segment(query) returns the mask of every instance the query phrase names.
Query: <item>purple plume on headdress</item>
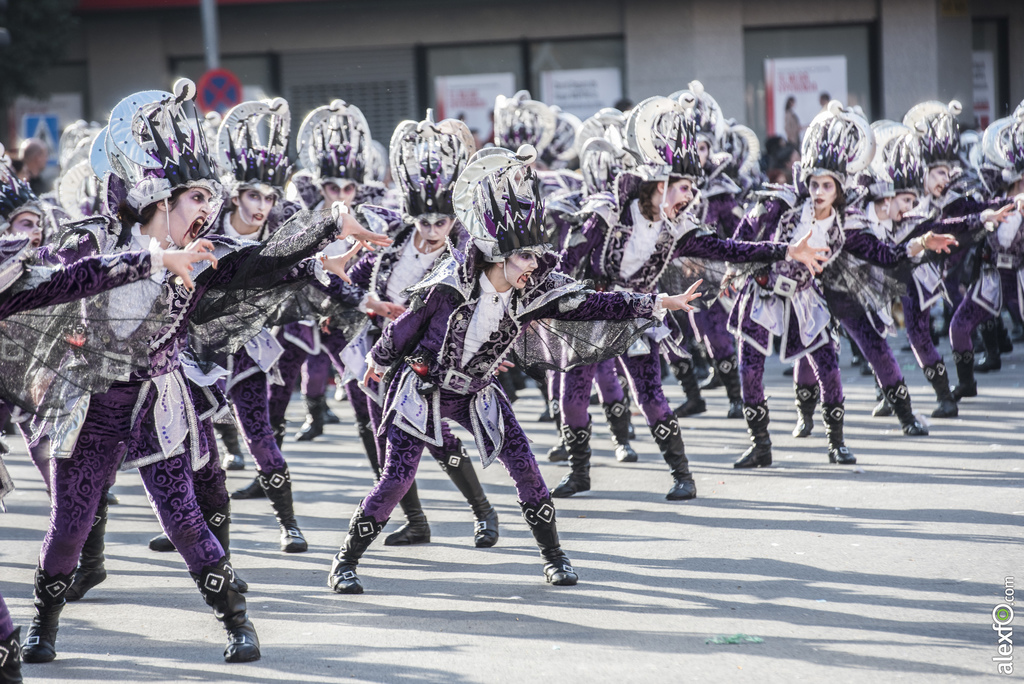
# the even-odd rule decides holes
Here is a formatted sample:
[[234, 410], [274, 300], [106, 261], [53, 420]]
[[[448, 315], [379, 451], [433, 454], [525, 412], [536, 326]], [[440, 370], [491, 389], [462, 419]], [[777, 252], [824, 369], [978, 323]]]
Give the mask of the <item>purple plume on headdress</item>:
[[697, 147], [697, 121], [691, 116], [679, 114], [675, 112], [669, 112], [661, 116], [656, 127], [662, 135], [658, 143], [661, 149], [664, 160], [671, 170], [671, 175], [676, 176], [699, 178], [703, 176], [703, 169], [700, 163]]
[[4, 224], [16, 213], [20, 213], [19, 210], [30, 210], [41, 213], [38, 207], [38, 199], [27, 182], [19, 180], [10, 164], [10, 159], [4, 154], [2, 145], [0, 147], [0, 225]]
[[908, 192], [918, 193], [924, 187], [924, 168], [917, 146], [917, 142], [912, 135], [905, 135], [893, 144], [887, 160], [887, 171], [893, 186], [893, 190], [896, 194]]
[[[532, 169], [526, 167], [523, 181], [530, 190], [530, 196], [519, 196], [516, 192], [511, 179], [507, 177], [502, 190], [489, 180], [484, 184], [483, 191], [485, 195], [486, 207], [483, 212], [484, 225], [489, 234], [497, 241], [498, 253], [504, 254], [520, 249], [542, 245], [547, 241], [544, 235], [542, 216], [543, 210], [540, 195], [539, 179]], [[504, 200], [504, 207], [498, 202], [499, 198]]]
[[[147, 170], [146, 177], [166, 178], [175, 187], [198, 181], [216, 179], [215, 169], [201, 123], [202, 119], [191, 98], [176, 103], [178, 112], [169, 112], [169, 105], [156, 107], [147, 115], [150, 125], [148, 130], [156, 150], [150, 155], [162, 164], [160, 169]], [[195, 123], [183, 129], [178, 120], [179, 116]]]
[[284, 124], [280, 118], [272, 117], [270, 125], [270, 131], [267, 145], [263, 146], [255, 135], [248, 120], [240, 121], [235, 130], [228, 133], [228, 148], [225, 153], [234, 180], [241, 184], [250, 184], [261, 183], [280, 189], [284, 186], [291, 174], [293, 165], [287, 155], [287, 140], [283, 134]]

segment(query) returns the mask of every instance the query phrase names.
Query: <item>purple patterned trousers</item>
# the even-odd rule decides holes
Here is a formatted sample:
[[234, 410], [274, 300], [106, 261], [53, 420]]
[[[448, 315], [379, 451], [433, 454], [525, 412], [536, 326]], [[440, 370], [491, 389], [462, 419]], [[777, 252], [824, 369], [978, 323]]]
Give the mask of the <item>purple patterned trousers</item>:
[[[673, 415], [662, 389], [659, 344], [652, 341], [650, 353], [639, 356], [623, 356], [618, 359], [622, 363], [633, 395], [636, 399], [648, 425], [652, 426], [665, 420]], [[584, 427], [589, 423], [588, 409], [592, 383], [602, 363], [574, 368], [563, 375], [561, 401], [563, 420], [568, 426], [577, 429]], [[611, 375], [610, 379], [606, 380], [610, 394], [601, 396], [603, 402], [619, 400], [624, 397], [615, 372], [614, 359], [611, 364], [604, 366], [606, 375]], [[614, 389], [612, 383], [619, 388], [618, 396], [614, 398]]]
[[696, 310], [690, 314], [690, 323], [696, 335], [702, 340], [712, 359], [726, 359], [736, 354], [735, 338], [727, 329], [729, 314], [720, 302], [715, 302], [708, 310]]
[[941, 356], [936, 349], [932, 339], [930, 313], [921, 310], [919, 297], [913, 292], [914, 286], [911, 282], [911, 294], [901, 297], [907, 333], [913, 352], [920, 367], [932, 366], [941, 360]]
[[612, 358], [596, 364], [578, 367], [562, 375], [559, 398], [563, 422], [573, 429], [583, 428], [590, 423], [589, 406], [592, 387], [596, 381], [600, 402], [605, 403], [624, 401], [625, 396], [617, 374], [616, 359]]
[[[994, 317], [992, 313], [979, 305], [969, 295], [963, 298], [956, 310], [951, 321], [949, 335], [953, 350], [961, 353], [973, 349], [972, 335], [975, 328], [981, 323]], [[1008, 269], [999, 269], [1000, 280], [1002, 291], [1004, 308], [1013, 311], [1018, 310], [1018, 298], [1016, 272]]]
[[[114, 478], [125, 452], [125, 441], [144, 427], [132, 424], [132, 415], [140, 389], [140, 383], [118, 383], [105, 393], [94, 395], [72, 456], [53, 461], [53, 491], [50, 524], [41, 549], [40, 564], [49, 575], [69, 573], [78, 565], [79, 556], [94, 519], [102, 495]], [[139, 472], [151, 503], [165, 533], [182, 556], [190, 572], [198, 573], [205, 567], [215, 565], [225, 556], [224, 551], [205, 523], [194, 489], [190, 460], [187, 453], [140, 467]]]
[[902, 372], [889, 344], [887, 338], [879, 334], [865, 316], [844, 318], [840, 321], [850, 337], [859, 348], [864, 357], [869, 362], [882, 388], [891, 387], [904, 380]]
[[[243, 351], [235, 356], [234, 375], [229, 393], [242, 434], [255, 461], [258, 471], [266, 473], [284, 468], [287, 464], [276, 442], [270, 420], [268, 387], [267, 378], [248, 354]], [[235, 378], [245, 373], [251, 374], [239, 380]]]
[[[387, 428], [385, 459], [380, 478], [362, 503], [364, 513], [379, 523], [385, 522], [413, 483], [425, 443], [391, 424]], [[529, 441], [518, 422], [507, 400], [499, 390], [498, 404], [505, 424], [504, 445], [497, 457], [513, 480], [519, 500], [528, 504], [535, 505], [548, 498], [549, 493], [529, 445]], [[469, 408], [474, 397], [438, 389], [441, 393], [440, 402], [440, 418], [453, 421], [472, 431]]]
[[[820, 388], [822, 404], [838, 404], [844, 401], [837, 351], [835, 343], [827, 343], [799, 360], [794, 375], [794, 382], [812, 384], [816, 381]], [[765, 401], [763, 380], [765, 360], [765, 356], [749, 342], [744, 339], [740, 343], [739, 360], [742, 395], [745, 404], [754, 405]], [[761, 326], [751, 325], [744, 328], [745, 333], [754, 336], [760, 346], [767, 348], [770, 333]], [[805, 365], [810, 367], [810, 372], [806, 371]]]

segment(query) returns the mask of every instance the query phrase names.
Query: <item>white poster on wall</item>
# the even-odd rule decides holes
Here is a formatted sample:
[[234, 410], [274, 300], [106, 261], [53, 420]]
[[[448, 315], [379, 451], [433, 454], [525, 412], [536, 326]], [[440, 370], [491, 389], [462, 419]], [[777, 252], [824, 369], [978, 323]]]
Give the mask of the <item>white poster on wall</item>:
[[[823, 108], [823, 100], [836, 99], [848, 105], [847, 74], [847, 61], [845, 55], [813, 57], [766, 59], [764, 64], [766, 91], [765, 95], [767, 131], [768, 136], [777, 135], [798, 140], [809, 123]], [[789, 113], [786, 105], [790, 104]]]
[[612, 107], [622, 97], [621, 69], [613, 68], [598, 68], [545, 71], [541, 73], [540, 86], [541, 84], [540, 99], [547, 104], [559, 106], [562, 110], [573, 114], [582, 119], [587, 118], [603, 107]]
[[973, 51], [972, 56], [973, 60], [973, 89], [974, 115], [978, 126], [983, 129], [989, 125], [995, 116], [995, 94], [993, 53], [989, 51]]
[[435, 119], [453, 118], [464, 121], [476, 137], [478, 146], [493, 141], [493, 111], [495, 99], [499, 95], [511, 96], [515, 91], [515, 75], [510, 73], [480, 74], [441, 76], [435, 78]]

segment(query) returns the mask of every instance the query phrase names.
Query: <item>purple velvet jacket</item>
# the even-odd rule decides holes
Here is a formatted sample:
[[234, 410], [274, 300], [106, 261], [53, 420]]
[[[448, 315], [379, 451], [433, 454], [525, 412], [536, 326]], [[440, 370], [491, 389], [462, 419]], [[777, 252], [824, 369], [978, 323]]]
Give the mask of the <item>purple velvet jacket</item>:
[[151, 254], [145, 251], [133, 251], [107, 256], [96, 256], [85, 258], [54, 270], [45, 281], [29, 289], [17, 290], [17, 283], [0, 293], [0, 320], [25, 311], [70, 302], [149, 277], [151, 270]]
[[513, 293], [507, 313], [500, 322], [499, 328], [463, 366], [462, 357], [468, 328], [479, 301], [477, 259], [482, 257], [474, 247], [465, 262], [459, 263], [457, 255], [448, 259], [423, 284], [423, 303], [413, 306], [384, 330], [383, 334], [371, 350], [371, 357], [377, 366], [388, 367], [400, 363], [407, 357], [420, 357], [426, 366], [427, 377], [442, 386], [450, 373], [459, 375], [457, 386], [450, 384], [446, 387], [466, 394], [480, 391], [494, 381], [494, 372], [527, 326], [538, 319], [557, 319], [571, 321], [623, 320], [653, 317], [656, 296], [621, 292], [600, 293], [585, 289], [582, 284], [563, 274], [552, 272], [554, 260], [537, 269], [526, 288]]

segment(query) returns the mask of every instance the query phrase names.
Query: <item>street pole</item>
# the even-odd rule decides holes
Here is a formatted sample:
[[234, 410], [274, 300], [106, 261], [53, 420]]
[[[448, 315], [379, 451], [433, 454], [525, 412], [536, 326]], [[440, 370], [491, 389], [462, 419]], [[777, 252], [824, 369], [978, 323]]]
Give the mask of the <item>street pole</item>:
[[216, 0], [201, 0], [201, 9], [205, 57], [207, 71], [220, 67], [219, 58], [217, 7]]

